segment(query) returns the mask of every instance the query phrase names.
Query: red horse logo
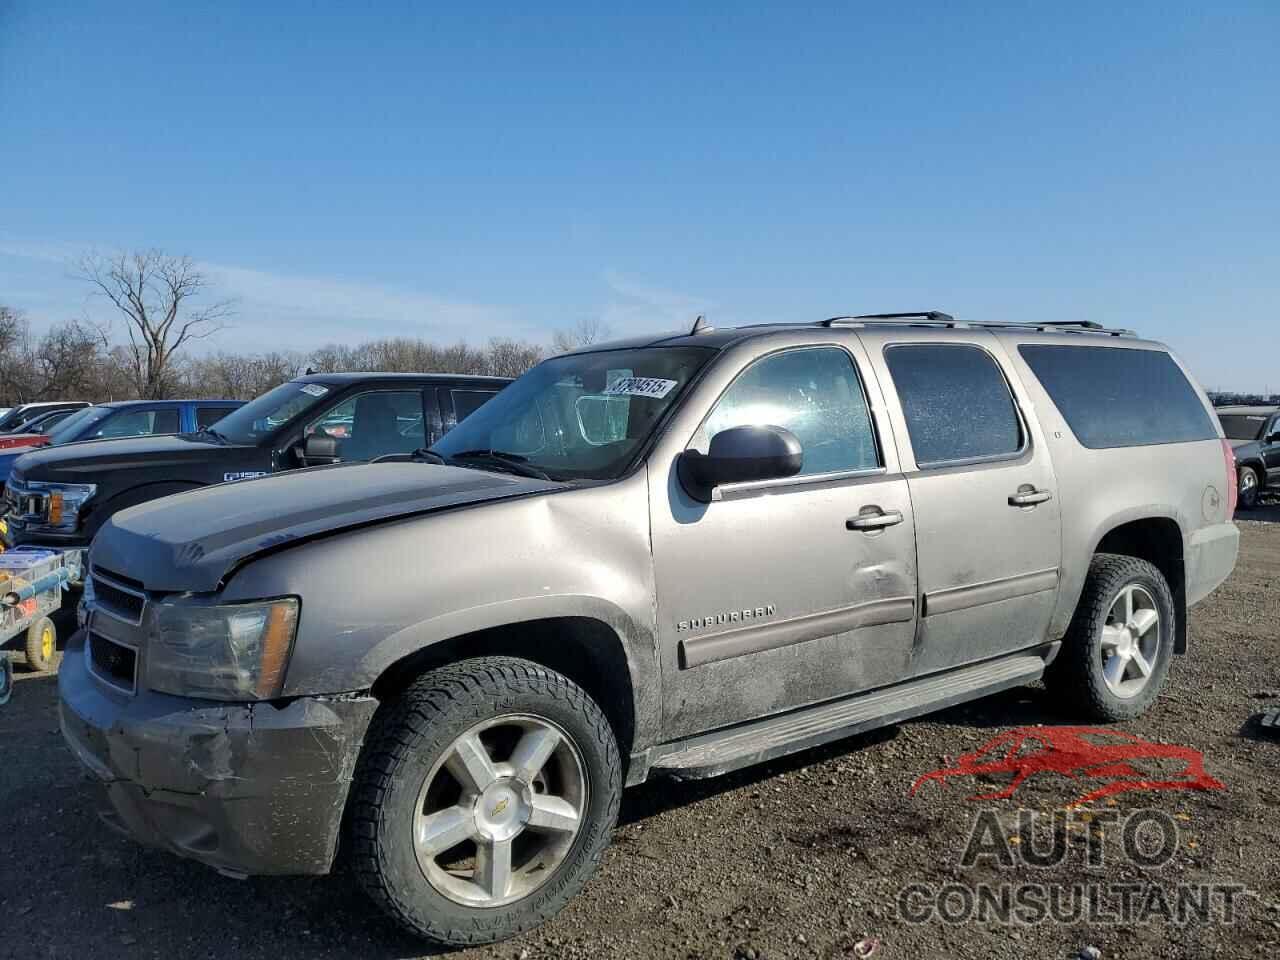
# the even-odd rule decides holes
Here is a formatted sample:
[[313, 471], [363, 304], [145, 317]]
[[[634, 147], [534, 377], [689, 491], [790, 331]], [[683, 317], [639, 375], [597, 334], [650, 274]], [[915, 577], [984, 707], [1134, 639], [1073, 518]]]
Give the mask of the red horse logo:
[[[1091, 727], [1022, 727], [998, 735], [973, 752], [961, 756], [954, 767], [938, 769], [920, 776], [909, 791], [914, 795], [926, 781], [945, 781], [951, 777], [1010, 774], [1013, 778], [1009, 785], [997, 791], [968, 798], [974, 800], [1009, 799], [1029, 776], [1046, 771], [1077, 779], [1106, 780], [1105, 784], [1077, 798], [1068, 806], [1077, 806], [1129, 791], [1184, 790], [1222, 790], [1225, 784], [1205, 772], [1203, 754], [1189, 747], [1151, 742], [1130, 733]], [[1165, 777], [1150, 776], [1133, 765], [1143, 761], [1145, 766], [1176, 765], [1182, 768]]]

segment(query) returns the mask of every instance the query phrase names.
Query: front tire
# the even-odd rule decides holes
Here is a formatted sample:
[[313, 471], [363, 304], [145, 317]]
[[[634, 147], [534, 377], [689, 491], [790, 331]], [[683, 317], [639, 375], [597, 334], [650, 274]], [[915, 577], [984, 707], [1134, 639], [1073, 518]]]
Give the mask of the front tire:
[[1167, 679], [1176, 634], [1175, 607], [1170, 589], [1162, 573], [1149, 562], [1125, 555], [1098, 554], [1093, 558], [1084, 590], [1061, 650], [1045, 677], [1046, 685], [1068, 711], [1086, 714], [1090, 719], [1107, 722], [1124, 721], [1138, 717], [1152, 705]]
[[1256, 508], [1260, 493], [1261, 484], [1259, 475], [1256, 469], [1252, 467], [1246, 466], [1239, 469], [1239, 505], [1241, 509], [1251, 510]]
[[570, 679], [530, 661], [497, 657], [465, 660], [427, 673], [376, 714], [355, 774], [348, 826], [353, 869], [364, 890], [388, 913], [415, 934], [444, 945], [476, 945], [503, 940], [552, 918], [584, 885], [596, 869], [616, 821], [622, 789], [621, 766], [614, 733], [599, 706]]

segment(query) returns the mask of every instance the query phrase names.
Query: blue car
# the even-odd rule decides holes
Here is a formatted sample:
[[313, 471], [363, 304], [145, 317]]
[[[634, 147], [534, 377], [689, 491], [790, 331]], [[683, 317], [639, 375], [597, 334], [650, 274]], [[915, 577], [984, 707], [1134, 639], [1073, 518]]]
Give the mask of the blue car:
[[[171, 434], [193, 433], [211, 425], [244, 403], [236, 400], [176, 400], [146, 401], [141, 400], [105, 403], [79, 409], [48, 433], [48, 446], [87, 441]], [[0, 452], [0, 484], [6, 483], [13, 464], [22, 455], [33, 451], [36, 447], [22, 447]]]

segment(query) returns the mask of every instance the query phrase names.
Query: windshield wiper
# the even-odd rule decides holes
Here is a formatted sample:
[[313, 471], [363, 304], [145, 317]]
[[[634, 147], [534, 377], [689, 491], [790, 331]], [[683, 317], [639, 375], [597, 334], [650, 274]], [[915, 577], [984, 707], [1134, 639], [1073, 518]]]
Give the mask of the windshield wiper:
[[226, 445], [231, 441], [224, 435], [212, 428], [207, 426], [202, 426], [196, 432], [195, 436], [206, 435], [212, 437], [214, 441], [222, 445]]
[[414, 450], [410, 455], [411, 458], [424, 461], [429, 463], [441, 465], [449, 465], [449, 460], [443, 456], [425, 447]]
[[552, 481], [551, 475], [527, 462], [528, 458], [521, 455], [505, 451], [495, 450], [477, 449], [460, 452], [449, 457], [449, 461], [483, 461], [523, 476]]

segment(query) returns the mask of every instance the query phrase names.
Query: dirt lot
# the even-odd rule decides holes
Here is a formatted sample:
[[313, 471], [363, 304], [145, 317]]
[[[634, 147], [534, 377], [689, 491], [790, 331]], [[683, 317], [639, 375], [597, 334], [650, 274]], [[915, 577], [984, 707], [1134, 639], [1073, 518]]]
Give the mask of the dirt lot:
[[[1122, 813], [1145, 807], [1165, 811], [1181, 830], [1172, 860], [1161, 867], [1143, 867], [1120, 857], [1118, 830], [1106, 833], [1107, 867], [1089, 867], [1073, 828], [1071, 853], [1058, 867], [958, 865], [978, 812], [995, 810], [1009, 835], [1018, 809], [1059, 810], [1093, 786], [1053, 773], [1037, 774], [1009, 800], [972, 802], [969, 794], [1000, 789], [1001, 781], [954, 780], [907, 795], [913, 781], [1013, 726], [1067, 723], [1034, 687], [709, 783], [653, 783], [630, 793], [605, 866], [583, 895], [553, 924], [520, 939], [461, 957], [854, 957], [854, 943], [871, 935], [881, 940], [876, 957], [1074, 957], [1086, 943], [1120, 958], [1273, 956], [1280, 943], [1280, 741], [1263, 740], [1247, 721], [1266, 704], [1280, 701], [1280, 506], [1243, 523], [1243, 558], [1233, 580], [1192, 614], [1192, 656], [1176, 661], [1171, 689], [1151, 714], [1126, 728], [1150, 740], [1197, 748], [1223, 790], [1126, 793], [1093, 806]], [[54, 679], [24, 675], [0, 720], [0, 953], [17, 957], [328, 957], [407, 958], [423, 955], [422, 947], [380, 918], [347, 879], [231, 881], [197, 865], [137, 847], [106, 832], [96, 821], [97, 789], [84, 780], [57, 734]], [[984, 922], [911, 924], [896, 909], [898, 891], [907, 884], [1075, 884], [1121, 879], [1176, 891], [1179, 884], [1235, 882], [1249, 887], [1234, 925], [1168, 922], [1158, 915], [1142, 926], [1095, 921], [1006, 925]]]

